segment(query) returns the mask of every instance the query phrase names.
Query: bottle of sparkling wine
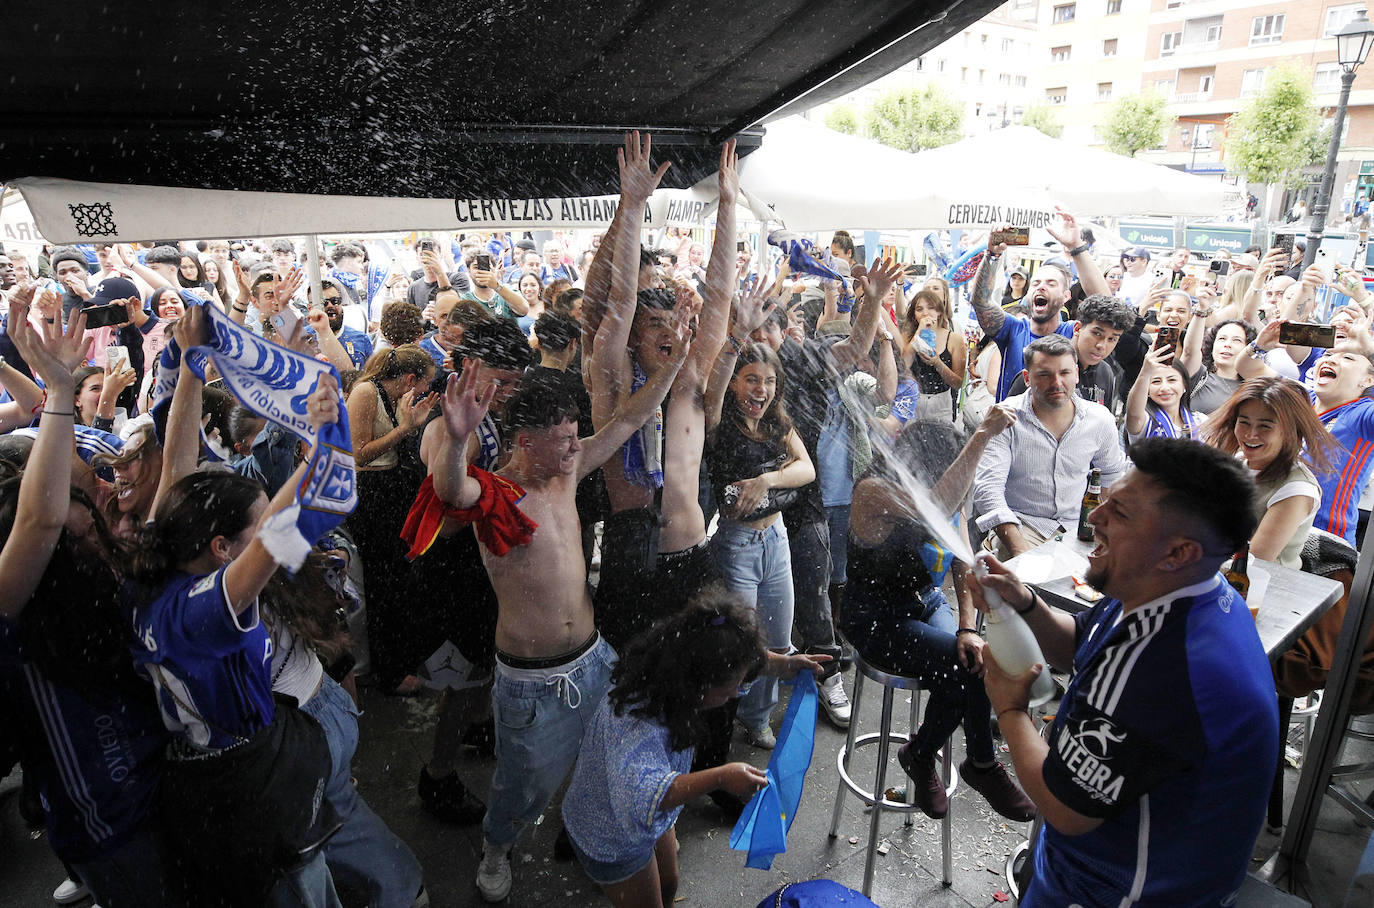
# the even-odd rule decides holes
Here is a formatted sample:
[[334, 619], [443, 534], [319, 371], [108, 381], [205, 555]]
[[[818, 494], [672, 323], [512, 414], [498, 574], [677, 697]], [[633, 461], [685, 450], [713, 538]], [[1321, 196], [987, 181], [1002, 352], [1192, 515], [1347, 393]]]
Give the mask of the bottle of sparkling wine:
[[[1033, 631], [1021, 616], [987, 585], [983, 585], [984, 596], [990, 607], [986, 619], [986, 634], [987, 644], [1002, 669], [1010, 675], [1022, 674], [1036, 664], [1045, 665], [1031, 688], [1031, 706], [1042, 704], [1052, 698], [1055, 692], [1055, 685]], [[986, 564], [980, 560], [974, 569], [980, 581], [988, 575]]]

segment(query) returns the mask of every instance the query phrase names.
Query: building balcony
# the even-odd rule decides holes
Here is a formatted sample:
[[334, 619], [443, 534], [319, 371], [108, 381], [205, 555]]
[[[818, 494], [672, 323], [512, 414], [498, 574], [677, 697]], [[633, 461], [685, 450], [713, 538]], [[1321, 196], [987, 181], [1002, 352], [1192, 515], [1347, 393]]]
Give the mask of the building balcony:
[[1211, 100], [1213, 92], [1209, 91], [1181, 92], [1175, 93], [1171, 99], [1175, 103], [1181, 104], [1190, 103], [1205, 102]]

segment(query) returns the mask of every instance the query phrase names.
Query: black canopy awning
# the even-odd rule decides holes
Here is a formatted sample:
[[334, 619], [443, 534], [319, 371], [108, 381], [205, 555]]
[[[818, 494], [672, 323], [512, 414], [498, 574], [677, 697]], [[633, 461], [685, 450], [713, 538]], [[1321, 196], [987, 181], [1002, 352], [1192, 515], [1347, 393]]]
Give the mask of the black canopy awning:
[[997, 7], [995, 0], [769, 0], [599, 0], [583, 4], [544, 0], [396, 2], [353, 0], [324, 4], [250, 0], [219, 4], [124, 4], [86, 1], [8, 0], [0, 47], [5, 83], [0, 91], [0, 179], [35, 176], [186, 187], [356, 195], [440, 197], [489, 195], [582, 196], [615, 191], [615, 159], [607, 150], [628, 127], [648, 128], [675, 163], [663, 185], [686, 187], [714, 171], [719, 141], [738, 134], [744, 154], [760, 142], [760, 121], [832, 99], [901, 65]]

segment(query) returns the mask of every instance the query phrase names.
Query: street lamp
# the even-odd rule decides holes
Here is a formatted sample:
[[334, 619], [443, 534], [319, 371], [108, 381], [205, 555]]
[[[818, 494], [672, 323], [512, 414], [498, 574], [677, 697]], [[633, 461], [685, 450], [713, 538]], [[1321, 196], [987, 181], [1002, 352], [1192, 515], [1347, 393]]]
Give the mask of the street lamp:
[[1336, 162], [1349, 98], [1357, 68], [1364, 64], [1374, 43], [1374, 26], [1366, 16], [1366, 10], [1360, 9], [1355, 18], [1337, 33], [1338, 58], [1343, 71], [1340, 96], [1333, 123], [1333, 132], [1317, 197], [1311, 209], [1311, 220], [1303, 265], [1304, 269], [1313, 264], [1324, 233], [1324, 226], [1334, 182]]

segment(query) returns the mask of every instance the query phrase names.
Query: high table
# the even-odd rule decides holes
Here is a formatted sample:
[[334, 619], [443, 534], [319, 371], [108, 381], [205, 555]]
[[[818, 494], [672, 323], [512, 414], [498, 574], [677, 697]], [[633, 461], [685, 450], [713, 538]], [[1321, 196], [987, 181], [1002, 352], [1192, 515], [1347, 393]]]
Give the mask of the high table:
[[[1269, 575], [1269, 581], [1256, 621], [1261, 641], [1272, 662], [1289, 649], [1303, 633], [1340, 599], [1344, 588], [1337, 581], [1261, 561], [1258, 566]], [[1050, 540], [1007, 562], [1007, 566], [1019, 575], [1023, 569], [1032, 576], [1026, 581], [1050, 605], [1075, 614], [1088, 609], [1093, 605], [1075, 594], [1073, 575], [1084, 564], [1082, 560], [1094, 543], [1079, 542], [1076, 537], [1067, 536]]]
[[[1260, 565], [1268, 575], [1268, 584], [1256, 618], [1260, 639], [1271, 662], [1276, 660], [1340, 599], [1344, 588], [1336, 581], [1262, 561]], [[1075, 614], [1093, 606], [1075, 593], [1075, 575], [1081, 577], [1086, 568], [1085, 554], [1095, 546], [1093, 542], [1081, 542], [1074, 536], [1062, 534], [1006, 562], [1007, 567], [1017, 574], [1051, 606]], [[1029, 842], [1021, 844], [1008, 858], [1005, 872], [1008, 885], [1015, 893], [1014, 867], [1019, 856], [1028, 850]]]

